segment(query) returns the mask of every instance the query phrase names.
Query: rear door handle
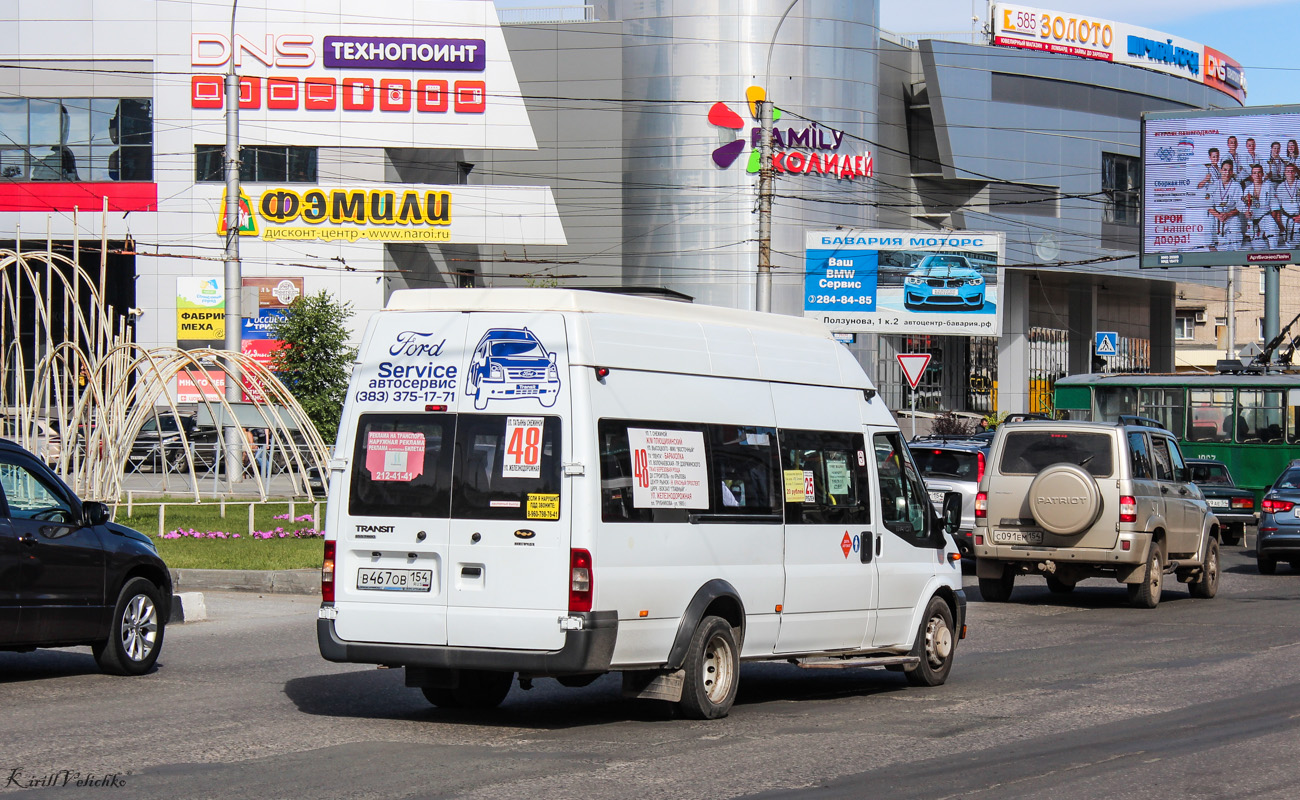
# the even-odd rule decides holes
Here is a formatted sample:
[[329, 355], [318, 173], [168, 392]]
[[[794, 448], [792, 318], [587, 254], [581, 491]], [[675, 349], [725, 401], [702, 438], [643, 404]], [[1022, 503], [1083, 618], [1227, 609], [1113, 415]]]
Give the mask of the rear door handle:
[[863, 531], [860, 535], [860, 559], [861, 563], [870, 563], [873, 557], [872, 555], [874, 547], [873, 540], [873, 534], [869, 531]]
[[882, 537], [876, 537], [875, 542], [875, 554], [878, 558], [881, 553], [881, 547]]
[[26, 545], [31, 546], [35, 545], [37, 541], [35, 537], [29, 533], [24, 533], [19, 538], [19, 542]]

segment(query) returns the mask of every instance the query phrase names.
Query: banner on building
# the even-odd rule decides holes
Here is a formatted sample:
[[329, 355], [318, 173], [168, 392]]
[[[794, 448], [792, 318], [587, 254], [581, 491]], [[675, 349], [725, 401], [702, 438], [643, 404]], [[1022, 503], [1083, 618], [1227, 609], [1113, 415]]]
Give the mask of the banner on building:
[[220, 277], [202, 277], [182, 276], [177, 278], [176, 301], [177, 327], [176, 332], [177, 346], [183, 349], [220, 348], [224, 346], [225, 332], [225, 310], [224, 279]]
[[941, 233], [891, 230], [837, 230], [806, 233], [804, 316], [819, 319], [835, 332], [865, 332], [907, 334], [998, 336], [1001, 329], [1000, 287], [1003, 282], [1004, 233], [945, 232]]
[[1286, 264], [1300, 262], [1300, 116], [1300, 106], [1273, 106], [1266, 109], [1234, 109], [1200, 112], [1165, 112], [1144, 114], [1142, 130], [1142, 267], [1163, 267]]

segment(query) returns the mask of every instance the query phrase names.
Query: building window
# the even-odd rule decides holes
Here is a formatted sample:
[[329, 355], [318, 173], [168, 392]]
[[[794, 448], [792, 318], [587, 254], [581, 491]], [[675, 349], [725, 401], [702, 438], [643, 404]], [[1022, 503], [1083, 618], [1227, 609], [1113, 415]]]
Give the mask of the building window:
[[1262, 295], [1266, 294], [1266, 274], [1264, 270], [1261, 270], [1259, 277], [1259, 294]]
[[1257, 337], [1259, 341], [1265, 341], [1265, 319], [1261, 316], [1258, 320], [1258, 337]]
[[[315, 183], [317, 179], [317, 147], [271, 146], [245, 146], [240, 148], [240, 181], [255, 183]], [[197, 145], [196, 150], [195, 182], [220, 183], [225, 181], [223, 163], [224, 145]]]
[[152, 181], [152, 100], [144, 98], [74, 98], [68, 99], [0, 98], [0, 178], [11, 181], [40, 181], [63, 182], [86, 181]]
[[1140, 193], [1142, 182], [1141, 164], [1139, 158], [1107, 153], [1102, 153], [1102, 190], [1105, 199], [1103, 209], [1103, 223], [1136, 227], [1140, 225]]
[[1174, 331], [1175, 339], [1180, 340], [1190, 340], [1194, 339], [1195, 333], [1195, 322], [1193, 316], [1185, 315], [1177, 315], [1174, 321]]

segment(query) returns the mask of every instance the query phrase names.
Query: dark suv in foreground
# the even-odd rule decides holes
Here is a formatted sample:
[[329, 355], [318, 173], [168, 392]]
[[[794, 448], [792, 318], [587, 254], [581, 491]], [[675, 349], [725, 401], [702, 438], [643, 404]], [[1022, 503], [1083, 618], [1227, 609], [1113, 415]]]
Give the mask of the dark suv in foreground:
[[7, 440], [0, 440], [0, 650], [29, 651], [38, 648], [89, 645], [100, 667], [109, 674], [140, 675], [153, 667], [161, 649], [172, 596], [171, 574], [146, 535], [109, 521], [111, 511], [104, 503], [80, 500], [59, 478], [29, 452]]

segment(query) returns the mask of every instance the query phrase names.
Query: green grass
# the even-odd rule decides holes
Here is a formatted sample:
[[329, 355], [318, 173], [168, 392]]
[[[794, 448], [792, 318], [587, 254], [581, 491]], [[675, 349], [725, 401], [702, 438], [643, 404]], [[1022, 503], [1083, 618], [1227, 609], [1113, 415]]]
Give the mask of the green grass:
[[320, 569], [323, 559], [322, 539], [288, 539], [254, 540], [247, 539], [209, 540], [185, 539], [163, 540], [152, 537], [158, 547], [159, 554], [171, 569], [185, 569], [279, 570], [309, 568]]
[[[158, 499], [136, 502], [129, 517], [125, 503], [118, 505], [115, 521], [148, 534], [155, 543], [163, 560], [172, 568], [262, 570], [320, 568], [323, 558], [322, 539], [249, 539], [248, 502], [227, 502], [224, 520], [216, 503], [194, 504], [190, 498], [166, 498], [163, 532], [196, 530], [200, 532], [221, 531], [231, 535], [240, 534], [240, 539], [159, 539]], [[285, 500], [254, 504], [254, 531], [273, 531], [278, 527], [288, 531], [312, 527], [311, 521], [276, 520], [274, 516], [288, 514], [288, 504]], [[301, 516], [313, 513], [313, 503], [295, 503], [294, 515]], [[324, 503], [321, 512], [323, 526]]]

